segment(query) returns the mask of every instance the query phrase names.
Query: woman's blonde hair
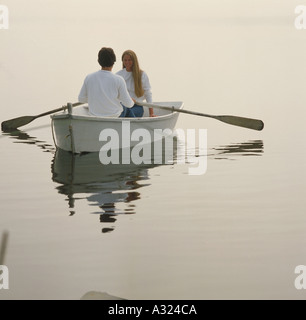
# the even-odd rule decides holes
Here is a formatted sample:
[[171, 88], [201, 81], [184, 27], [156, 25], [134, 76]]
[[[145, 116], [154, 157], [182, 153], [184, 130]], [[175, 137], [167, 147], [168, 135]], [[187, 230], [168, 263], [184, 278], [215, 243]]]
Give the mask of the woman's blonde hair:
[[[125, 55], [129, 55], [132, 60], [133, 64], [132, 68], [132, 72], [134, 81], [135, 93], [137, 97], [142, 97], [144, 94], [144, 90], [142, 86], [142, 71], [139, 66], [138, 59], [135, 53], [131, 50], [126, 50], [122, 55], [122, 62]], [[123, 70], [125, 67], [123, 63], [123, 65]]]

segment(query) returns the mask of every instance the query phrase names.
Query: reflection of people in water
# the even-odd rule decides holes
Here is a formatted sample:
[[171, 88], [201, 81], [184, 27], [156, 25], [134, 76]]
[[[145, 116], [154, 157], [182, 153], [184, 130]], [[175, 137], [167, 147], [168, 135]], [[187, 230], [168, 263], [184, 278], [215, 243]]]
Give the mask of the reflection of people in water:
[[[117, 219], [115, 218], [116, 214], [105, 213], [100, 215], [100, 222], [103, 223], [114, 223]], [[115, 208], [115, 205], [113, 204], [105, 204], [100, 207], [103, 209]], [[114, 227], [105, 227], [107, 228], [102, 228], [102, 233], [106, 233], [114, 230]]]
[[[101, 166], [98, 154], [90, 153], [91, 154], [77, 156], [67, 152], [57, 150], [51, 167], [53, 181], [60, 184], [56, 188], [60, 194], [65, 194], [68, 200], [70, 215], [75, 214], [75, 210], [76, 200], [86, 199], [90, 204], [90, 206], [95, 206], [99, 209], [95, 213], [99, 214], [100, 222], [106, 225], [102, 229], [103, 234], [114, 230], [114, 224], [120, 214], [136, 214], [136, 207], [134, 202], [140, 198], [139, 188], [150, 184], [150, 180], [147, 185], [143, 180], [148, 180], [148, 171], [157, 165], [109, 165]], [[216, 147], [212, 149], [216, 151], [212, 156], [216, 159], [230, 159], [237, 156], [259, 156], [263, 154], [263, 140], [255, 140], [240, 143]]]
[[[86, 199], [91, 203], [91, 205], [99, 206], [103, 211], [100, 216], [100, 222], [107, 223], [114, 223], [116, 220], [116, 216], [120, 214], [135, 214], [135, 206], [129, 204], [128, 208], [121, 210], [117, 208], [119, 203], [129, 203], [136, 200], [140, 199], [140, 193], [135, 191], [129, 192], [117, 192], [120, 190], [132, 189], [133, 190], [139, 188], [140, 186], [137, 182], [138, 176], [133, 176], [131, 180], [123, 181], [115, 181], [107, 183], [107, 188], [101, 188], [105, 190], [105, 191], [93, 194]], [[103, 228], [102, 231], [103, 233], [112, 231], [115, 228]]]
[[[98, 207], [102, 208], [105, 212], [105, 213], [109, 212], [114, 213], [121, 213], [116, 211], [115, 204], [121, 203], [123, 202], [128, 203], [135, 200], [140, 199], [140, 193], [135, 191], [131, 192], [125, 190], [130, 189], [134, 190], [139, 188], [140, 186], [135, 179], [140, 178], [136, 176], [133, 176], [133, 180], [123, 181], [116, 181], [105, 183], [99, 185], [100, 192], [93, 194], [86, 199], [93, 204], [90, 205], [100, 206]], [[126, 192], [119, 192], [120, 190], [123, 190]]]
[[56, 188], [61, 194], [65, 194], [68, 198], [70, 215], [75, 214], [76, 200], [86, 199], [90, 205], [99, 208], [92, 213], [99, 214], [100, 222], [108, 226], [103, 228], [102, 233], [113, 231], [115, 229], [113, 225], [116, 221], [119, 214], [136, 214], [136, 207], [133, 202], [140, 199], [140, 194], [137, 189], [147, 185], [146, 183], [140, 183], [139, 181], [148, 180], [148, 168], [156, 166], [154, 165], [102, 165], [99, 160], [99, 154], [74, 155], [57, 149], [52, 165], [53, 181], [62, 184]]

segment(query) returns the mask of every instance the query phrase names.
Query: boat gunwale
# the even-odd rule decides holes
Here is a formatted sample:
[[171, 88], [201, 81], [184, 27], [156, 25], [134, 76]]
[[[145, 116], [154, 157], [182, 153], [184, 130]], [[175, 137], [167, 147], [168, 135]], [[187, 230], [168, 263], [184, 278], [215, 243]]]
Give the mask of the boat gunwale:
[[[88, 121], [97, 121], [99, 122], [104, 121], [108, 122], [110, 121], [121, 122], [125, 120], [128, 120], [132, 122], [146, 122], [151, 121], [149, 122], [161, 120], [173, 117], [174, 115], [178, 113], [178, 111], [175, 111], [164, 115], [153, 117], [143, 117], [131, 118], [109, 117], [102, 117], [91, 115], [87, 115], [69, 114], [69, 113], [65, 111], [64, 113], [58, 113], [50, 116], [52, 120], [63, 119], [81, 120]], [[173, 102], [182, 104], [176, 109], [184, 109], [183, 108], [184, 103], [180, 101]]]

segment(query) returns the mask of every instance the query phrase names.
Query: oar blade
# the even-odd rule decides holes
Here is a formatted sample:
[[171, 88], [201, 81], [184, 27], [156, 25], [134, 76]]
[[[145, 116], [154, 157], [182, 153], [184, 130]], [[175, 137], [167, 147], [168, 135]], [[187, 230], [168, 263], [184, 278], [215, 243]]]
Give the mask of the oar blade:
[[[55, 113], [67, 109], [67, 106], [62, 106], [64, 107], [59, 108], [49, 111], [43, 113], [35, 116], [24, 116], [16, 118], [2, 122], [1, 127], [2, 131], [8, 131], [16, 129], [29, 123], [38, 118]], [[72, 104], [72, 108], [83, 104], [85, 103], [78, 102]]]
[[219, 116], [206, 114], [183, 109], [178, 109], [173, 107], [157, 105], [155, 104], [140, 102], [137, 101], [136, 104], [145, 106], [149, 107], [162, 109], [174, 112], [174, 111], [188, 114], [216, 119], [225, 123], [237, 126], [255, 130], [260, 131], [264, 128], [264, 124], [261, 120], [227, 115], [221, 115]]
[[235, 116], [221, 115], [223, 116], [216, 116], [215, 118], [225, 123], [229, 124], [246, 128], [255, 130], [260, 131], [264, 128], [264, 124], [263, 121], [256, 119], [247, 118]]
[[1, 123], [1, 127], [2, 131], [17, 129], [17, 128], [25, 125], [33, 121], [36, 117], [34, 116], [24, 116], [20, 117], [8, 120]]

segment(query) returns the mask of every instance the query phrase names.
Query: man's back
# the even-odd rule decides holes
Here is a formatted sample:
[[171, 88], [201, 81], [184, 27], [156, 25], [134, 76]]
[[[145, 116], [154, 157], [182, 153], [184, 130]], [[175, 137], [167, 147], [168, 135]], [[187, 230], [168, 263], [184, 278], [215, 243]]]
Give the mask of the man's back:
[[90, 112], [94, 115], [100, 116], [111, 117], [118, 117], [122, 113], [123, 109], [120, 103], [121, 102], [128, 107], [132, 107], [134, 103], [127, 91], [126, 84], [122, 77], [114, 74], [110, 71], [100, 70], [96, 72], [88, 75], [85, 79], [79, 95], [79, 101], [84, 103], [88, 102]]

